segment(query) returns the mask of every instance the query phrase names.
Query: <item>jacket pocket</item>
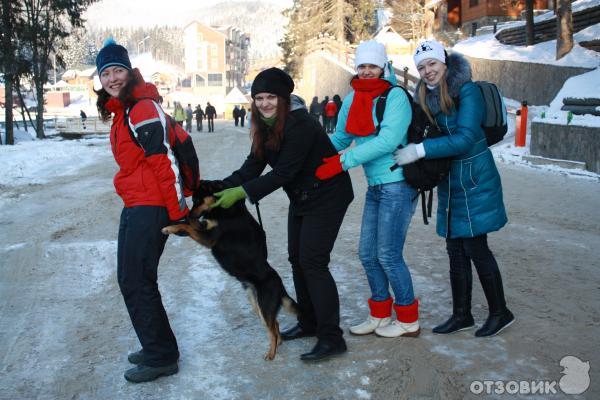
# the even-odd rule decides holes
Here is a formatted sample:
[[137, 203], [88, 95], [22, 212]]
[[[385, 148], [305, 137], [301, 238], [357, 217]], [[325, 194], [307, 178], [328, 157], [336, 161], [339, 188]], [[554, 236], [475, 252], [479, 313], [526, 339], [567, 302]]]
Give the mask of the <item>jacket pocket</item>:
[[474, 170], [474, 166], [472, 162], [463, 162], [461, 166], [461, 183], [464, 188], [468, 190], [474, 189], [478, 186], [478, 182], [477, 175]]

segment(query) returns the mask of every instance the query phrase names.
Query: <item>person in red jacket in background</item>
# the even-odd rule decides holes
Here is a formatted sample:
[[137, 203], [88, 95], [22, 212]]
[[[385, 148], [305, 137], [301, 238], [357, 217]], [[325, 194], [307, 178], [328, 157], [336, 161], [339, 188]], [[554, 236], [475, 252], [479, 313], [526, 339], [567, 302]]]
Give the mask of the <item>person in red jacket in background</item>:
[[327, 133], [331, 133], [335, 130], [336, 114], [337, 116], [338, 107], [333, 100], [329, 100], [326, 104], [324, 109], [324, 113], [327, 122], [325, 128]]
[[161, 233], [163, 227], [186, 218], [189, 212], [178, 175], [179, 171], [168, 140], [168, 133], [160, 122], [157, 102], [160, 96], [154, 84], [146, 83], [137, 69], [132, 69], [127, 50], [109, 38], [97, 55], [96, 64], [102, 87], [98, 92], [97, 106], [101, 120], [108, 121], [112, 117], [110, 140], [113, 154], [119, 168], [114, 178], [115, 190], [124, 202], [118, 233], [117, 270], [118, 283], [142, 349], [128, 355], [128, 361], [137, 366], [126, 371], [124, 376], [128, 381], [137, 382], [151, 381], [161, 376], [177, 374], [179, 353], [177, 343], [161, 300], [157, 282], [157, 268], [168, 236]]

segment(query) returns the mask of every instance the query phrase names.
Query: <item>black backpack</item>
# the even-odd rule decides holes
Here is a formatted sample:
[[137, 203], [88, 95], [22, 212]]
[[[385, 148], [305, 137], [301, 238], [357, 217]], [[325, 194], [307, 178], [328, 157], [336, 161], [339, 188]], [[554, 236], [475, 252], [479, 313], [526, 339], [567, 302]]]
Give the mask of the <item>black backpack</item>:
[[[164, 123], [163, 127], [167, 130], [169, 139], [169, 144], [175, 157], [185, 197], [191, 196], [198, 187], [200, 183], [199, 161], [190, 135], [168, 114], [163, 111], [161, 105], [151, 98], [146, 98], [153, 101], [159, 115], [164, 118]], [[125, 123], [129, 128], [129, 132], [133, 141], [137, 146], [141, 147], [137, 139], [129, 117], [130, 112], [140, 99], [138, 99], [125, 111]], [[161, 123], [163, 122], [161, 117]]]
[[[403, 174], [406, 182], [411, 186], [417, 190], [417, 197], [421, 196], [422, 211], [424, 223], [428, 224], [428, 217], [431, 217], [433, 197], [433, 188], [437, 186], [449, 174], [451, 158], [437, 158], [435, 159], [421, 159], [409, 164], [403, 166]], [[393, 88], [398, 87], [404, 91], [410, 103], [412, 111], [412, 119], [407, 131], [408, 143], [420, 143], [426, 138], [435, 138], [447, 135], [435, 125], [431, 122], [419, 104], [415, 103], [411, 95], [402, 86], [391, 86], [378, 99], [376, 105], [376, 114], [377, 122], [376, 133], [379, 133], [381, 123], [384, 113], [388, 94]], [[389, 169], [394, 170], [400, 167], [396, 164]], [[426, 200], [426, 192], [429, 192], [429, 198]], [[401, 144], [398, 148], [402, 148]]]
[[[500, 92], [495, 84], [485, 81], [476, 81], [475, 83], [479, 88], [483, 97], [485, 106], [485, 119], [481, 126], [485, 133], [487, 145], [491, 146], [501, 141], [507, 132], [507, 110]], [[453, 99], [457, 112], [460, 105], [460, 98], [456, 97]]]

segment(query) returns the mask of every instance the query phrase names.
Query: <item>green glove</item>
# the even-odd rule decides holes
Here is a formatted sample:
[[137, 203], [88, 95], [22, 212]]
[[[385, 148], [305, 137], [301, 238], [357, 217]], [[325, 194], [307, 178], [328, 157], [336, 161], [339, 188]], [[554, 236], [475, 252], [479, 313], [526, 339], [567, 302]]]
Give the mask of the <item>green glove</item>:
[[219, 199], [215, 203], [211, 205], [211, 208], [218, 207], [229, 208], [238, 201], [246, 198], [246, 193], [241, 186], [230, 188], [213, 194]]

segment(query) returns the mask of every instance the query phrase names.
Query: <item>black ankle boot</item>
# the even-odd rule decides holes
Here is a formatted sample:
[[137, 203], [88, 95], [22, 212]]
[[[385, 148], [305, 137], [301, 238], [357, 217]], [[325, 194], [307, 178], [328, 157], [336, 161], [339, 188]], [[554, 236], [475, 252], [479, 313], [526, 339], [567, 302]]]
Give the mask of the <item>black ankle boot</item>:
[[448, 320], [432, 329], [432, 332], [438, 334], [447, 334], [469, 329], [474, 327], [474, 320], [470, 312], [463, 309], [455, 308], [452, 316]]
[[490, 314], [487, 319], [483, 326], [475, 332], [475, 337], [487, 337], [496, 335], [509, 326], [513, 323], [515, 319], [513, 314], [507, 308], [505, 311], [498, 315]]
[[[468, 329], [474, 327], [474, 320], [471, 313], [471, 299], [472, 277], [471, 270], [466, 268], [460, 269], [450, 269], [450, 279], [453, 303], [453, 314], [448, 320], [432, 329], [432, 332], [438, 334], [447, 334]], [[468, 268], [471, 268], [469, 263]]]
[[489, 315], [483, 326], [475, 332], [475, 337], [487, 337], [496, 335], [509, 326], [514, 322], [515, 317], [506, 306], [501, 276], [499, 271], [481, 276], [479, 276], [485, 296], [487, 300], [489, 309]]

